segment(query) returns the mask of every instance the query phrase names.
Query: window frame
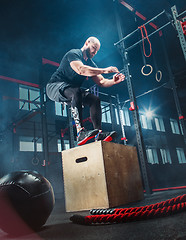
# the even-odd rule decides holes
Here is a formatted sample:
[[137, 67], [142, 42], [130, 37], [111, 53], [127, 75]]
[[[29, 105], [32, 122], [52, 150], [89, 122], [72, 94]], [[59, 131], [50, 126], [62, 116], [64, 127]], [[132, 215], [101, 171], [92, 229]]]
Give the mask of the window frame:
[[42, 138], [38, 139], [36, 142], [36, 149], [33, 148], [35, 148], [34, 141], [34, 137], [28, 136], [19, 136], [19, 151], [22, 152], [43, 152], [43, 145]]
[[178, 148], [180, 147], [176, 148], [176, 151], [179, 164], [185, 164], [186, 163], [186, 159], [185, 155], [184, 150], [183, 148]]
[[165, 132], [165, 127], [164, 122], [162, 117], [154, 117], [155, 126], [157, 131], [161, 132]]
[[179, 124], [178, 123], [176, 119], [174, 119], [170, 118], [170, 123], [171, 129], [173, 134], [180, 134]]
[[160, 148], [160, 153], [162, 161], [163, 164], [170, 163], [168, 164], [172, 164], [171, 156], [170, 155], [170, 151], [169, 150], [164, 148]]
[[101, 102], [102, 116], [102, 123], [109, 123], [111, 124], [112, 122], [111, 117], [110, 104], [106, 102], [102, 101]]
[[[147, 159], [148, 163], [154, 165], [155, 164], [159, 164], [159, 161], [157, 152], [157, 148], [148, 146], [147, 148], [146, 146], [146, 151]], [[154, 159], [151, 159], [151, 155], [152, 157]]]
[[[68, 113], [67, 108], [67, 104], [58, 102], [55, 102], [55, 115], [58, 116], [67, 117], [67, 111]], [[59, 112], [59, 114], [56, 113]]]
[[[19, 109], [21, 110], [30, 111], [35, 110], [40, 108], [41, 101], [40, 90], [37, 88], [23, 85], [19, 85]], [[38, 95], [36, 98], [32, 99], [32, 93], [36, 92], [34, 93], [36, 93], [37, 91]], [[23, 92], [24, 90], [25, 92], [25, 93]], [[33, 102], [35, 103], [32, 103]]]

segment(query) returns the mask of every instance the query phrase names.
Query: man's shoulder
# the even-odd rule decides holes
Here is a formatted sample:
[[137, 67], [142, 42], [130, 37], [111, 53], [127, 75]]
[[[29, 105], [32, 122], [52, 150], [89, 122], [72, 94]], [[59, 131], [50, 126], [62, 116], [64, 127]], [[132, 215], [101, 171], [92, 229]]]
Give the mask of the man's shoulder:
[[69, 50], [66, 54], [76, 54], [81, 56], [82, 54], [81, 49], [73, 49]]
[[82, 61], [83, 56], [82, 53], [81, 49], [72, 49], [68, 51], [65, 55], [62, 61], [69, 61], [67, 62], [76, 61]]

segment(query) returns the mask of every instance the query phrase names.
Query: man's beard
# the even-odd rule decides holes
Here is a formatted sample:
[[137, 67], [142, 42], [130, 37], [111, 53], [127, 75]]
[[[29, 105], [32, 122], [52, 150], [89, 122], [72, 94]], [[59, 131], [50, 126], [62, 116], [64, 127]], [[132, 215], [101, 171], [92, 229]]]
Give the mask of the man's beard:
[[88, 47], [86, 50], [86, 54], [89, 59], [93, 57], [92, 55], [91, 57], [90, 50]]

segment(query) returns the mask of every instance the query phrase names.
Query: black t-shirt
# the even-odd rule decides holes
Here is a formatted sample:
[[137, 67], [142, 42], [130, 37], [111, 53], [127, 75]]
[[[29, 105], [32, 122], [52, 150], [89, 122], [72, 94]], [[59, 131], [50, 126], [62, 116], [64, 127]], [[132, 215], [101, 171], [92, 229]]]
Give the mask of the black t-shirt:
[[80, 50], [82, 49], [72, 49], [66, 53], [62, 59], [60, 64], [58, 68], [54, 74], [52, 76], [49, 82], [49, 83], [60, 82], [64, 82], [77, 87], [80, 87], [85, 79], [86, 79], [86, 76], [83, 76], [78, 74], [71, 68], [70, 63], [70, 62], [75, 61], [81, 61], [83, 64], [94, 67], [98, 67], [97, 66], [93, 61], [92, 59], [88, 59], [87, 61], [84, 60], [82, 51]]

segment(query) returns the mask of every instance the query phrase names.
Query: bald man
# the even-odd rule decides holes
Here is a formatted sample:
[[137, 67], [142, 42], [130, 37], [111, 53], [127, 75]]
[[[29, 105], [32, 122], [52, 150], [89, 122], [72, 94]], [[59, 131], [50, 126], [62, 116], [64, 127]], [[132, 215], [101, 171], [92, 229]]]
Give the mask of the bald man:
[[[110, 87], [114, 85], [119, 83], [125, 79], [124, 75], [119, 72], [117, 68], [112, 66], [105, 68], [98, 68], [92, 59], [96, 55], [100, 48], [100, 41], [95, 37], [89, 37], [86, 41], [81, 49], [73, 49], [66, 53], [62, 59], [60, 65], [56, 71], [52, 76], [49, 82], [46, 87], [46, 92], [49, 98], [54, 101], [61, 102], [67, 102], [71, 104], [71, 109], [74, 120], [76, 125], [77, 133], [77, 145], [83, 145], [90, 139], [94, 137], [96, 141], [100, 140], [107, 141], [111, 141], [116, 135], [116, 131], [108, 132], [102, 132], [101, 121], [101, 117], [102, 115], [101, 110], [100, 99], [94, 95], [89, 92], [85, 91], [80, 88], [83, 82], [87, 77], [91, 77], [95, 83], [102, 87]], [[87, 130], [83, 127], [82, 110], [82, 105], [88, 105], [90, 108], [90, 115], [94, 130]], [[115, 73], [112, 79], [107, 79], [102, 76], [102, 74], [107, 74], [110, 73]]]

